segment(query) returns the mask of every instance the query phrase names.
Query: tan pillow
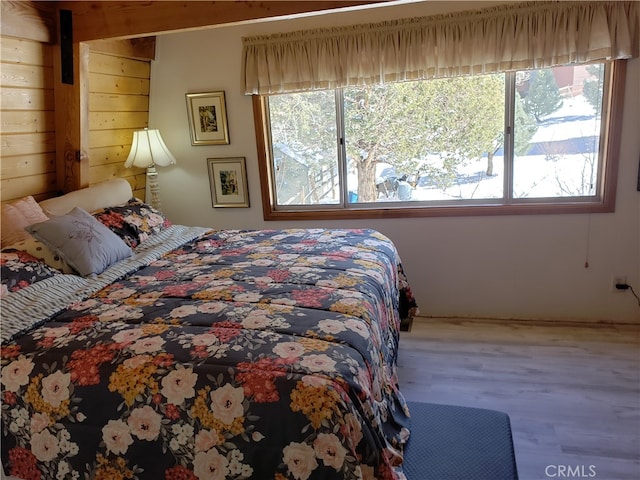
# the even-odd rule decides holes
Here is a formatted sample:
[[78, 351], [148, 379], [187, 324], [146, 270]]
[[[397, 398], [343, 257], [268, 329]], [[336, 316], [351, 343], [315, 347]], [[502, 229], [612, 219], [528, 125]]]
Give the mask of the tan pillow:
[[32, 237], [24, 229], [31, 224], [18, 208], [10, 204], [3, 204], [1, 208], [0, 216], [1, 226], [0, 224], [1, 248], [21, 241]]
[[93, 212], [106, 207], [119, 206], [126, 204], [133, 196], [132, 190], [128, 181], [122, 178], [118, 178], [96, 184], [90, 187], [71, 192], [61, 196], [41, 201], [40, 205], [46, 214], [50, 216], [58, 216], [65, 215], [76, 207], [78, 207], [88, 212]]

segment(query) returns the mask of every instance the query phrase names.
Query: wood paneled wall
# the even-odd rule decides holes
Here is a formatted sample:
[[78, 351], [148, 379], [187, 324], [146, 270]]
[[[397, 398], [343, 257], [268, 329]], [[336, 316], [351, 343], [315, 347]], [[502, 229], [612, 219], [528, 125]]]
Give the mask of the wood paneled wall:
[[[0, 201], [8, 201], [27, 195], [33, 195], [39, 200], [53, 196], [61, 189], [69, 190], [115, 177], [127, 177], [137, 197], [145, 198], [145, 171], [123, 168], [129, 151], [133, 131], [147, 126], [150, 64], [156, 41], [150, 34], [185, 28], [204, 27], [216, 24], [301, 14], [312, 11], [357, 7], [387, 0], [337, 0], [306, 2], [279, 1], [267, 2], [180, 2], [161, 1], [93, 2], [61, 2], [22, 0], [1, 0], [0, 4], [1, 54], [1, 150]], [[57, 80], [60, 73], [59, 49], [56, 45], [58, 8], [73, 11], [73, 42], [89, 42], [88, 94], [84, 94], [85, 72], [74, 74], [80, 88], [64, 86]], [[82, 44], [74, 43], [74, 55]], [[85, 65], [84, 47], [80, 64]], [[88, 129], [85, 124], [88, 109]], [[115, 38], [131, 39], [106, 41]]]
[[1, 145], [0, 158], [1, 173], [0, 178], [0, 200], [5, 201], [32, 195], [38, 200], [54, 196], [57, 190], [56, 179], [55, 128], [52, 55], [52, 46], [35, 41], [2, 36], [0, 40], [0, 67], [1, 71], [0, 84]]
[[[3, 36], [0, 40], [0, 66], [2, 73], [0, 80], [1, 148], [0, 200], [8, 201], [32, 194], [38, 201], [58, 194], [56, 180], [56, 131], [54, 105], [52, 45], [36, 41]], [[89, 68], [89, 133], [90, 139], [89, 162], [89, 185], [117, 177], [124, 177], [129, 181], [137, 197], [145, 199], [145, 171], [137, 168], [125, 169], [124, 163], [129, 152], [134, 131], [148, 126], [149, 85], [150, 81], [150, 60], [126, 57], [127, 53], [104, 53], [104, 45], [97, 43], [95, 52], [90, 45]]]
[[134, 59], [90, 50], [89, 67], [89, 172], [90, 184], [118, 177], [126, 178], [130, 182], [135, 195], [140, 198], [145, 199], [145, 170], [137, 168], [125, 169], [124, 164], [131, 146], [133, 132], [148, 126], [149, 87], [150, 79], [150, 61]]

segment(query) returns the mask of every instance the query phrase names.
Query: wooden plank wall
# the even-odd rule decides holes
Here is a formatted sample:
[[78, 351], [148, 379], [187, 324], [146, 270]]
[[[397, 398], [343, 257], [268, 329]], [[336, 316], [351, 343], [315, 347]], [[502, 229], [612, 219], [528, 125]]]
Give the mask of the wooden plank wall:
[[[275, 1], [269, 2], [195, 2], [147, 1], [105, 2], [0, 0], [1, 90], [0, 201], [6, 202], [27, 195], [33, 195], [39, 200], [56, 195], [59, 189], [75, 188], [115, 177], [126, 177], [131, 184], [137, 197], [144, 198], [145, 178], [143, 170], [124, 169], [123, 164], [129, 150], [133, 131], [148, 126], [149, 62], [154, 58], [155, 40], [154, 33], [248, 20], [359, 6], [387, 0], [318, 1], [310, 2]], [[70, 99], [55, 75], [60, 62], [51, 62], [56, 53], [58, 9], [73, 11], [73, 42], [89, 42], [88, 130], [86, 126], [85, 93], [80, 100], [75, 90]], [[55, 114], [55, 103], [62, 105], [67, 101], [73, 108], [62, 108]], [[77, 166], [74, 154], [82, 152]], [[120, 42], [118, 46], [103, 42]], [[88, 142], [83, 134], [89, 130]]]
[[93, 51], [90, 46], [89, 69], [89, 171], [90, 185], [117, 177], [126, 178], [132, 186], [135, 197], [145, 199], [145, 170], [137, 168], [125, 169], [124, 164], [130, 149], [134, 131], [148, 127], [149, 88], [150, 78], [150, 61], [135, 59]]
[[[57, 195], [56, 174], [55, 127], [52, 46], [38, 41], [2, 36], [0, 40], [0, 81], [1, 149], [0, 200], [4, 202], [31, 195], [40, 200]], [[133, 132], [148, 126], [150, 61], [94, 51], [90, 47], [89, 70], [89, 89], [90, 185], [121, 176], [129, 181], [137, 197], [145, 199], [145, 170], [123, 168], [130, 148]]]
[[1, 126], [0, 135], [1, 149], [0, 200], [5, 201], [12, 200], [31, 194], [38, 200], [54, 196], [57, 190], [56, 179], [54, 94], [53, 85], [52, 46], [37, 41], [1, 36], [0, 41], [0, 110]]
[[[153, 34], [184, 28], [206, 28], [212, 25], [359, 6], [388, 0], [368, 0], [296, 2], [289, 1], [247, 2], [118, 1], [107, 2], [0, 0], [1, 90], [0, 201], [5, 202], [31, 194], [39, 200], [56, 195], [59, 189], [71, 189], [115, 177], [127, 177], [138, 197], [144, 198], [145, 183], [144, 172], [124, 169], [123, 164], [130, 146], [133, 131], [147, 126], [149, 63], [154, 57], [155, 39]], [[58, 9], [71, 10], [73, 17], [73, 41], [90, 43], [89, 64], [89, 108], [85, 109], [85, 94], [72, 91], [69, 98], [54, 74], [60, 64], [51, 60], [56, 53]], [[62, 105], [67, 101], [70, 108], [61, 107], [55, 116], [55, 101]], [[103, 42], [121, 42], [117, 46]], [[81, 161], [74, 163], [79, 152]], [[86, 109], [89, 125], [86, 129]]]

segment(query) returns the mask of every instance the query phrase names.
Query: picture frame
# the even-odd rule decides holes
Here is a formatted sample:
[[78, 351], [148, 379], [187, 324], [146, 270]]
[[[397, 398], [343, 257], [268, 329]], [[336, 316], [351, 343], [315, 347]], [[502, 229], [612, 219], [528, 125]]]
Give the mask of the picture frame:
[[212, 204], [213, 208], [228, 207], [249, 207], [249, 199], [245, 157], [231, 157], [227, 158], [207, 158]]
[[221, 145], [230, 143], [227, 120], [225, 95], [224, 91], [216, 91], [218, 92], [200, 93], [187, 93], [186, 98], [192, 145]]

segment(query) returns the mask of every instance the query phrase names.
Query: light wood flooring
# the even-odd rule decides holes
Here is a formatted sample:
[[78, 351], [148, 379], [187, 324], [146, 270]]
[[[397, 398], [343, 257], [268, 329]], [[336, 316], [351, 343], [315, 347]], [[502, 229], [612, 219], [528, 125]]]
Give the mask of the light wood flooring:
[[529, 322], [417, 318], [411, 332], [401, 333], [399, 360], [400, 388], [407, 400], [485, 408], [503, 411], [510, 416], [520, 480], [591, 478], [597, 480], [640, 480], [640, 326], [565, 324], [533, 324]]

